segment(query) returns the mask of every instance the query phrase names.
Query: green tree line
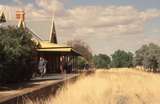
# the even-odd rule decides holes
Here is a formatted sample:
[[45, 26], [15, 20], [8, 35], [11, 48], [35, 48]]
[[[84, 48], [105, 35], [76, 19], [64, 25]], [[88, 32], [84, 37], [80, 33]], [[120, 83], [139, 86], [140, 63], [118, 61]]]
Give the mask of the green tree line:
[[159, 71], [160, 67], [160, 46], [157, 45], [153, 43], [148, 44], [144, 45], [138, 49], [135, 53], [129, 52], [127, 52], [123, 50], [119, 50], [115, 51], [112, 55], [102, 54], [94, 55], [93, 57], [93, 61], [95, 65], [96, 68], [117, 68], [130, 67], [134, 67], [139, 66], [143, 67], [148, 70], [153, 70], [151, 71], [155, 72]]

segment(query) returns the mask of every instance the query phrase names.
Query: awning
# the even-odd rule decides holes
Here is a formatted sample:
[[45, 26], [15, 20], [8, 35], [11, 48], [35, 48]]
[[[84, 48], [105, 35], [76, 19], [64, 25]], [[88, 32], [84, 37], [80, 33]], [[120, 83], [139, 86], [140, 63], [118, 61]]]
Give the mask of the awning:
[[65, 54], [69, 55], [82, 56], [80, 54], [71, 48], [54, 48], [56, 49], [52, 48], [50, 49], [37, 49], [38, 52], [43, 52], [44, 54], [44, 52], [48, 53], [46, 52], [50, 53], [54, 53]]
[[51, 43], [48, 41], [39, 41], [40, 45], [40, 48], [43, 49], [57, 48], [71, 48], [69, 46], [65, 45], [63, 45]]
[[49, 49], [37, 49], [37, 51], [44, 52], [71, 52], [72, 50], [72, 48], [51, 48]]
[[53, 53], [60, 54], [71, 55], [82, 56], [80, 54], [71, 47], [65, 45], [61, 45], [52, 43], [50, 43], [47, 41], [42, 41], [38, 42], [40, 43], [40, 48], [36, 50], [39, 52], [46, 53], [52, 53], [55, 54]]

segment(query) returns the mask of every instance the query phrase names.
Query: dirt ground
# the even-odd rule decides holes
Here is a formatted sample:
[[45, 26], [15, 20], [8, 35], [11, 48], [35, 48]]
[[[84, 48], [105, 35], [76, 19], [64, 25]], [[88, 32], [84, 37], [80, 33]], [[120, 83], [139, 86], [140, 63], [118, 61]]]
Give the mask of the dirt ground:
[[96, 71], [96, 73], [92, 75], [85, 77], [80, 78], [76, 83], [67, 85], [62, 89], [59, 92], [56, 97], [51, 97], [47, 102], [46, 100], [46, 104], [160, 104], [160, 75], [158, 74], [149, 73], [145, 72], [138, 71], [131, 69], [111, 69], [113, 70], [106, 71], [102, 70]]

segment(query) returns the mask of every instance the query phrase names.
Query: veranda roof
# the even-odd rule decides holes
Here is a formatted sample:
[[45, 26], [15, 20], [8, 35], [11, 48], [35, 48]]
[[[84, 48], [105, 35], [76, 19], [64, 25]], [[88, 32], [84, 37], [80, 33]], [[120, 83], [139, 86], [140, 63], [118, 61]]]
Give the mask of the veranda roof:
[[39, 41], [40, 45], [40, 49], [46, 49], [55, 48], [53, 49], [58, 48], [72, 48], [66, 45], [63, 45], [51, 43], [48, 41]]
[[52, 48], [54, 49], [50, 48], [52, 49], [37, 49], [37, 51], [46, 52], [71, 52], [72, 50], [72, 48], [54, 48], [56, 49]]
[[73, 48], [66, 45], [62, 45], [51, 43], [47, 41], [42, 41], [38, 42], [40, 43], [40, 48], [36, 50], [39, 52], [44, 52], [55, 53], [59, 53], [62, 54], [60, 53], [70, 54], [78, 56], [81, 56], [78, 52], [73, 49]]

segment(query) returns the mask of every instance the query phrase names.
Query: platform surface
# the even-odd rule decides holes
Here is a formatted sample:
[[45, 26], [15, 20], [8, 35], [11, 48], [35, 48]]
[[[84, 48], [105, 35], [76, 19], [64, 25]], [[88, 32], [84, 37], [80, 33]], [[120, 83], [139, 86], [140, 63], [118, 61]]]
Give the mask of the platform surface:
[[12, 84], [8, 85], [10, 86], [10, 89], [4, 90], [0, 90], [0, 103], [8, 100], [18, 96], [22, 96], [26, 94], [40, 89], [48, 86], [53, 85], [61, 81], [67, 80], [78, 76], [80, 74], [47, 74], [49, 75], [45, 75], [44, 77], [37, 77], [33, 79], [29, 82], [24, 83]]

